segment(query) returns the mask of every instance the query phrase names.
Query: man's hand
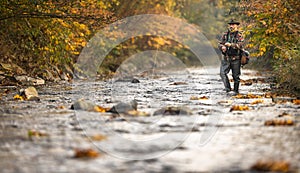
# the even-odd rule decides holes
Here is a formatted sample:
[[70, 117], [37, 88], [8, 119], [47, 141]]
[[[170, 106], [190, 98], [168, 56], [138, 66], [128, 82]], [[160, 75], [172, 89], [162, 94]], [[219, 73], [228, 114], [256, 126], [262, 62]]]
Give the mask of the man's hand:
[[225, 46], [222, 46], [221, 48], [223, 53], [224, 52], [225, 53], [227, 49]]
[[231, 45], [231, 43], [227, 42], [226, 41], [225, 46], [226, 46], [230, 47]]

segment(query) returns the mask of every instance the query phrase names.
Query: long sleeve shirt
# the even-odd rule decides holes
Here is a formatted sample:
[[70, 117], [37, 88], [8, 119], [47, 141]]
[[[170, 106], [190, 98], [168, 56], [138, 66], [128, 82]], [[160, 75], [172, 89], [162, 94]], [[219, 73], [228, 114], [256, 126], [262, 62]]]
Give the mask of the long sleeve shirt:
[[237, 31], [233, 32], [227, 31], [228, 32], [224, 32], [220, 40], [219, 39], [219, 44], [218, 49], [222, 51], [222, 47], [225, 46], [225, 43], [231, 43], [231, 46], [226, 46], [227, 48], [226, 52], [221, 52], [225, 55], [230, 56], [236, 56], [240, 55], [241, 49], [243, 49], [244, 38], [243, 37], [241, 32]]

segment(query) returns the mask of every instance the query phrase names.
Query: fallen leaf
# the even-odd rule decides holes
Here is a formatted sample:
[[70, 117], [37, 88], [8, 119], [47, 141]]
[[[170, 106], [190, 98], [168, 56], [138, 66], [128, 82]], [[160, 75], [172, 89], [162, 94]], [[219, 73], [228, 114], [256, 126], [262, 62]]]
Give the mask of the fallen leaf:
[[273, 97], [272, 93], [268, 92], [269, 93], [265, 93], [264, 96], [266, 98], [272, 98]]
[[288, 162], [284, 161], [259, 161], [255, 163], [251, 168], [251, 170], [261, 171], [265, 171], [280, 172], [289, 172], [290, 170], [290, 164]]
[[251, 99], [258, 98], [262, 98], [262, 96], [260, 95], [256, 95], [249, 93], [245, 95], [239, 94], [235, 96], [233, 96], [233, 98], [242, 99]]
[[191, 95], [190, 100], [208, 100], [209, 98], [205, 96], [198, 97], [196, 96], [192, 96]]
[[65, 106], [61, 105], [57, 106], [57, 109], [65, 109]]
[[249, 79], [250, 80], [243, 80], [239, 81], [241, 82], [241, 85], [251, 86], [253, 84], [253, 80]]
[[231, 100], [221, 100], [223, 101], [219, 101], [218, 104], [232, 104], [234, 102]]
[[277, 118], [273, 119], [265, 121], [264, 125], [267, 126], [290, 126], [294, 125], [294, 121], [291, 119], [280, 119]]
[[135, 110], [131, 110], [127, 112], [126, 115], [133, 116], [147, 116], [151, 115], [148, 113]]
[[13, 97], [15, 101], [16, 100], [21, 100], [22, 101], [26, 99], [18, 94]]
[[293, 99], [293, 104], [300, 105], [300, 100], [299, 99], [295, 99], [294, 101]]
[[95, 158], [101, 155], [100, 154], [100, 153], [92, 149], [75, 149], [74, 159], [75, 158]]
[[90, 137], [93, 141], [100, 141], [108, 139], [107, 138], [107, 136], [100, 134], [95, 135]]
[[95, 106], [94, 107], [94, 111], [98, 112], [102, 112], [102, 113], [106, 112], [111, 108], [105, 108], [97, 105]]
[[42, 137], [49, 136], [47, 133], [41, 132], [34, 130], [28, 130], [28, 136], [31, 137]]
[[249, 110], [249, 107], [246, 105], [233, 105], [230, 110], [230, 112], [235, 111], [244, 111]]
[[261, 100], [256, 100], [251, 103], [252, 105], [255, 104], [263, 103], [265, 101]]

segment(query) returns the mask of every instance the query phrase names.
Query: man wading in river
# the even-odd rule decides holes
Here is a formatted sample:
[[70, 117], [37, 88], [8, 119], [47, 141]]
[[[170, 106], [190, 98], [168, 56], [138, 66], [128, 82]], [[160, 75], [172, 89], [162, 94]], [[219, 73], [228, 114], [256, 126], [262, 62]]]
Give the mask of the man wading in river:
[[241, 73], [241, 52], [243, 48], [243, 43], [244, 39], [241, 33], [238, 29], [238, 27], [240, 23], [237, 21], [232, 20], [228, 23], [229, 25], [228, 31], [224, 32], [221, 38], [218, 46], [222, 53], [223, 54], [221, 64], [220, 71], [220, 75], [224, 84], [226, 92], [228, 93], [228, 92], [232, 91], [232, 89], [227, 75], [231, 69], [232, 75], [234, 83], [234, 89], [233, 87], [234, 95], [237, 95], [239, 92], [240, 79], [239, 77]]

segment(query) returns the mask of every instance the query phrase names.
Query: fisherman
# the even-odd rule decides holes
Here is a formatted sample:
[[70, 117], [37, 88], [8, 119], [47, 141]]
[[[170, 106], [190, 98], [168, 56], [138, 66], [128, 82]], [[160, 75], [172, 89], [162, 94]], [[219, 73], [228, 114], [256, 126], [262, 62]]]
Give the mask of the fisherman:
[[241, 54], [243, 49], [243, 45], [244, 39], [241, 32], [240, 32], [238, 28], [240, 24], [240, 22], [233, 20], [232, 20], [227, 24], [229, 25], [228, 30], [229, 31], [224, 32], [219, 42], [219, 47], [218, 45], [219, 50], [223, 53], [220, 70], [220, 75], [225, 87], [225, 90], [228, 94], [228, 92], [233, 91], [232, 90], [229, 79], [228, 78], [228, 74], [231, 69], [234, 83], [234, 87], [233, 89], [234, 95], [240, 94], [239, 93], [240, 78], [241, 70]]

